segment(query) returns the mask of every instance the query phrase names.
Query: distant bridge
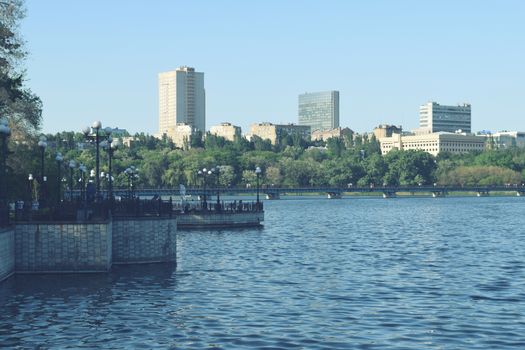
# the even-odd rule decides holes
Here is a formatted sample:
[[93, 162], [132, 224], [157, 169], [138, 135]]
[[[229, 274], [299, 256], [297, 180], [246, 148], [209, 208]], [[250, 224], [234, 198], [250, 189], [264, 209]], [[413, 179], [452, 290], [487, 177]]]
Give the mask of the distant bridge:
[[[450, 193], [475, 193], [479, 196], [487, 196], [492, 192], [500, 192], [515, 193], [519, 196], [525, 196], [525, 185], [485, 186], [439, 186], [427, 185], [419, 186], [371, 186], [361, 187], [357, 186], [339, 187], [301, 187], [297, 188], [287, 187], [261, 187], [259, 190], [261, 195], [269, 199], [278, 199], [281, 195], [292, 194], [298, 195], [312, 193], [321, 193], [326, 194], [328, 198], [341, 198], [342, 194], [349, 193], [369, 194], [376, 193], [381, 194], [386, 198], [394, 197], [400, 193], [426, 193], [430, 194], [434, 197], [443, 197]], [[235, 188], [206, 188], [205, 193], [209, 196], [214, 196], [219, 190], [221, 195], [251, 194], [255, 195], [258, 190], [254, 187], [237, 187]], [[179, 188], [162, 188], [156, 189], [146, 188], [144, 189], [135, 189], [134, 194], [140, 196], [181, 196]], [[200, 196], [204, 194], [204, 188], [186, 188], [185, 195], [191, 195]], [[120, 196], [124, 197], [130, 194], [129, 189], [114, 189], [115, 196]]]

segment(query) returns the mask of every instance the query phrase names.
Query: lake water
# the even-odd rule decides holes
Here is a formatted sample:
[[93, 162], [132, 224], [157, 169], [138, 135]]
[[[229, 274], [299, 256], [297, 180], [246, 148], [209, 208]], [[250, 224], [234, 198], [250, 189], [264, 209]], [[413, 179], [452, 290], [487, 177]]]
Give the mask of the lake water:
[[525, 349], [525, 198], [450, 198], [402, 198], [385, 200], [376, 198], [316, 199], [265, 201], [266, 221], [264, 229], [178, 232], [178, 267], [155, 265], [114, 268], [110, 274], [74, 276], [16, 276], [0, 285], [0, 348], [53, 348], [297, 349]]

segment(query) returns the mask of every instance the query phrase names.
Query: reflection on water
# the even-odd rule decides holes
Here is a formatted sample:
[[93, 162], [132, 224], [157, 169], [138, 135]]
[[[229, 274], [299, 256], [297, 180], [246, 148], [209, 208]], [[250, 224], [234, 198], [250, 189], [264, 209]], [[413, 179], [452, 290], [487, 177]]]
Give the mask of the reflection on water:
[[309, 199], [266, 202], [266, 227], [262, 229], [178, 232], [178, 265], [117, 266], [108, 274], [64, 275], [19, 275], [0, 284], [0, 348], [82, 348], [283, 349], [303, 348], [310, 349], [386, 348], [393, 349], [525, 349], [525, 248], [522, 216], [525, 208], [524, 198], [420, 198], [383, 200], [379, 199], [352, 198], [340, 200], [315, 200]]

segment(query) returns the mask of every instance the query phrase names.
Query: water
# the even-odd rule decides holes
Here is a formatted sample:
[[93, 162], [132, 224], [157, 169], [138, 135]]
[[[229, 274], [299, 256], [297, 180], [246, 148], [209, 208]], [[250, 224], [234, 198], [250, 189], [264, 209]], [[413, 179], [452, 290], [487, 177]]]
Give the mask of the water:
[[154, 265], [116, 268], [109, 274], [77, 276], [17, 276], [0, 285], [0, 348], [118, 348], [237, 349], [525, 349], [525, 261], [524, 198], [497, 198], [412, 198], [387, 200], [359, 198], [336, 200], [303, 199], [266, 202], [266, 225], [264, 229], [180, 232], [178, 239], [178, 267]]

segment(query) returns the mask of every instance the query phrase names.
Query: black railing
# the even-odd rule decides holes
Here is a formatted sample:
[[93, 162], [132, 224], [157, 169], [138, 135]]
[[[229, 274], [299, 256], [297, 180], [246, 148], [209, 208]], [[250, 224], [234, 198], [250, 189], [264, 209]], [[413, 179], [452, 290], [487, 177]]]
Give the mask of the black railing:
[[16, 203], [15, 208], [11, 213], [10, 217], [13, 222], [42, 221], [90, 221], [107, 220], [110, 216], [110, 203], [106, 201], [94, 203], [87, 203], [79, 201], [66, 202], [62, 202], [52, 207], [48, 207], [40, 208], [31, 202], [20, 201]]
[[172, 200], [164, 200], [158, 199], [146, 200], [136, 198], [132, 199], [126, 199], [118, 201], [114, 201], [112, 211], [114, 217], [162, 217], [171, 217], [173, 214], [173, 205]]
[[89, 202], [77, 200], [69, 201], [64, 201], [54, 207], [40, 208], [31, 202], [25, 202], [21, 201], [17, 202], [14, 209], [10, 211], [9, 221], [14, 222], [41, 221], [89, 221], [106, 220], [112, 217], [169, 217], [173, 215], [173, 205], [171, 200], [165, 201], [158, 199], [149, 200], [133, 199], [116, 200], [105, 200], [94, 202]]
[[252, 212], [259, 212], [264, 211], [263, 202], [244, 202], [242, 200], [238, 201], [234, 201], [217, 203], [208, 203], [204, 204], [203, 202], [197, 203], [192, 202], [182, 203], [178, 203], [174, 205], [174, 210], [179, 214], [197, 213], [201, 214], [212, 213], [229, 213]]
[[15, 207], [2, 213], [2, 226], [6, 226], [10, 223], [24, 222], [77, 221], [96, 221], [107, 220], [112, 217], [119, 218], [152, 217], [169, 217], [191, 213], [197, 213], [202, 215], [220, 213], [262, 212], [264, 210], [262, 202], [243, 202], [242, 200], [217, 203], [190, 202], [184, 203], [173, 203], [172, 199], [164, 200], [158, 198], [147, 200], [135, 198], [134, 199], [110, 200], [104, 200], [96, 202], [89, 202], [78, 200], [64, 201], [52, 207], [39, 208], [37, 204], [29, 201], [19, 201], [15, 203]]

